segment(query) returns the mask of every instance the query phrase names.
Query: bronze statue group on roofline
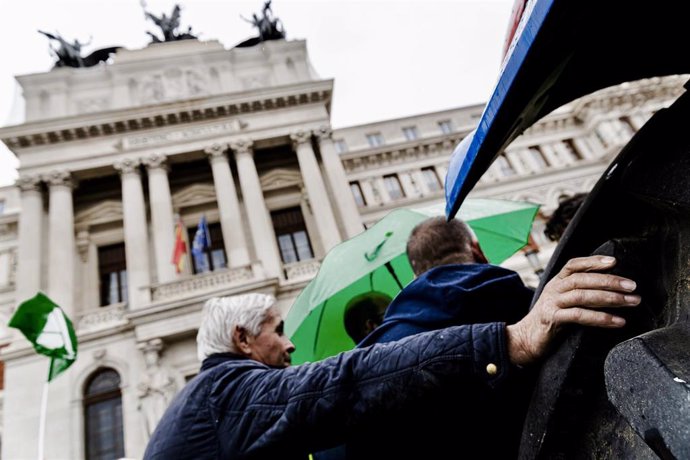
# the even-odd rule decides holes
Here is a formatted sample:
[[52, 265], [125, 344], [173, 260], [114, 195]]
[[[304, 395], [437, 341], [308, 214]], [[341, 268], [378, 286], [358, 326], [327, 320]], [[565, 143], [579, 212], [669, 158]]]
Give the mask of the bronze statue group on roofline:
[[[91, 38], [88, 43], [83, 43], [76, 39], [71, 42], [65, 39], [58, 33], [51, 33], [40, 30], [38, 32], [44, 35], [53, 42], [57, 42], [59, 47], [51, 47], [51, 52], [56, 59], [54, 67], [70, 67], [77, 68], [94, 66], [107, 60], [111, 54], [121, 47], [117, 46], [98, 49], [86, 56], [82, 56], [82, 47], [91, 44]], [[149, 31], [145, 31], [151, 38], [151, 44], [199, 38], [193, 33], [190, 25], [185, 32], [179, 32], [181, 7], [177, 3], [169, 16], [163, 13], [158, 17], [145, 9], [145, 4], [142, 3], [146, 19], [153, 21], [156, 26], [160, 28], [162, 37]], [[286, 35], [280, 20], [274, 17], [271, 7], [271, 0], [266, 0], [263, 5], [261, 17], [254, 13], [251, 20], [241, 17], [258, 29], [259, 35], [246, 40], [236, 46], [240, 47], [246, 47], [255, 45], [261, 42], [269, 40], [284, 39]]]

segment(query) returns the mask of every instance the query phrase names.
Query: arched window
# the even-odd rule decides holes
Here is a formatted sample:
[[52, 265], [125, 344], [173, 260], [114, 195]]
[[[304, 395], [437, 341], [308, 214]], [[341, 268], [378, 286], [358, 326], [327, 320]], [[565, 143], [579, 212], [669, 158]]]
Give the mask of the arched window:
[[113, 369], [104, 368], [99, 370], [91, 376], [86, 385], [84, 393], [85, 437], [86, 458], [90, 460], [114, 460], [125, 456], [122, 415], [122, 406], [119, 374]]

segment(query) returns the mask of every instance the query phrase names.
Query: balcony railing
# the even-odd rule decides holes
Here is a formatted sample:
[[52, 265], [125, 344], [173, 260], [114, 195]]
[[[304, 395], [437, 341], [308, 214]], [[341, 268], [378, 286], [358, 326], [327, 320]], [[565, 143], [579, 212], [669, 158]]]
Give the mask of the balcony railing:
[[85, 312], [79, 319], [77, 326], [77, 330], [80, 332], [98, 330], [112, 327], [117, 325], [126, 323], [125, 315], [126, 307], [125, 302], [111, 305], [98, 308], [100, 309]]
[[201, 274], [193, 275], [186, 278], [152, 286], [151, 291], [152, 300], [157, 301], [171, 298], [184, 297], [192, 294], [245, 283], [254, 280], [255, 276], [251, 266], [246, 266], [242, 267], [232, 268]]
[[286, 282], [296, 282], [308, 280], [314, 277], [320, 268], [320, 262], [316, 259], [311, 259], [309, 260], [301, 261], [283, 265]]

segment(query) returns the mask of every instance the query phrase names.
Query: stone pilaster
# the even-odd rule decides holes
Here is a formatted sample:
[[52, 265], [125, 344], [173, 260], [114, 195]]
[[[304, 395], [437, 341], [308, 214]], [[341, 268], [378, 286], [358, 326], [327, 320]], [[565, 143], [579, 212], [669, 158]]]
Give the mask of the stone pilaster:
[[48, 271], [48, 294], [65, 312], [69, 317], [74, 318], [75, 268], [75, 257], [76, 253], [74, 224], [73, 201], [72, 193], [73, 183], [69, 171], [57, 170], [50, 173], [43, 178], [49, 184], [49, 230]]
[[126, 159], [116, 163], [113, 167], [120, 172], [122, 187], [123, 217], [124, 221], [125, 250], [127, 269], [129, 309], [141, 308], [150, 302], [150, 293], [149, 248], [145, 204], [139, 168], [140, 164], [138, 160]]
[[275, 234], [265, 202], [256, 166], [253, 158], [252, 141], [248, 140], [239, 140], [230, 145], [235, 155], [242, 194], [251, 232], [256, 254], [263, 266], [265, 274], [270, 277], [279, 277], [281, 272], [281, 266]]
[[243, 227], [238, 197], [235, 184], [226, 153], [227, 145], [215, 144], [205, 150], [210, 162], [213, 175], [221, 226], [226, 253], [228, 257], [228, 266], [232, 268], [250, 265], [250, 260], [247, 242]]
[[364, 228], [362, 222], [356, 203], [349, 187], [349, 183], [339, 156], [335, 149], [332, 137], [332, 130], [328, 126], [323, 126], [313, 132], [318, 140], [321, 157], [323, 162], [327, 180], [330, 186], [335, 201], [339, 219], [344, 230], [344, 236], [348, 239], [362, 232]]
[[337, 226], [326, 188], [311, 143], [311, 132], [297, 131], [290, 135], [298, 160], [303, 180], [312, 208], [319, 237], [325, 252], [329, 251], [335, 245], [342, 241]]
[[170, 188], [168, 178], [167, 158], [160, 154], [152, 154], [142, 160], [147, 169], [149, 184], [149, 201], [151, 213], [153, 241], [154, 247], [157, 278], [159, 283], [164, 283], [174, 280], [177, 276], [171, 260], [174, 244], [174, 236], [175, 226]]
[[16, 183], [21, 192], [21, 212], [19, 216], [18, 241], [18, 261], [16, 281], [16, 303], [26, 300], [36, 294], [41, 288], [42, 259], [43, 255], [42, 247], [43, 203], [42, 193], [40, 188], [41, 182], [39, 176], [29, 176], [25, 175], [19, 177]]

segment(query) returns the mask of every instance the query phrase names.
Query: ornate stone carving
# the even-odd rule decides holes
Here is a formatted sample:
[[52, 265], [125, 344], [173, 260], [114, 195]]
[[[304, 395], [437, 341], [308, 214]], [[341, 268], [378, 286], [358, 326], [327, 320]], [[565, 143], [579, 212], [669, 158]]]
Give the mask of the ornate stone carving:
[[101, 349], [94, 350], [92, 353], [93, 359], [96, 361], [103, 361], [107, 353], [106, 349], [101, 348]]
[[282, 168], [277, 168], [269, 171], [261, 176], [260, 179], [262, 190], [273, 190], [293, 186], [301, 186], [302, 182], [302, 176], [299, 170], [294, 170]]
[[216, 202], [217, 198], [214, 184], [193, 184], [188, 186], [172, 195], [172, 201], [175, 209], [199, 205], [206, 203]]
[[298, 130], [290, 134], [290, 138], [292, 141], [294, 148], [302, 144], [309, 142], [311, 139], [311, 132], [306, 131], [302, 130]]
[[58, 186], [73, 187], [73, 181], [70, 172], [65, 170], [54, 170], [44, 175], [43, 180], [48, 183], [51, 187]]
[[142, 163], [149, 169], [156, 169], [160, 168], [163, 169], [167, 169], [167, 156], [159, 153], [154, 153], [142, 159]]
[[138, 346], [143, 355], [146, 367], [145, 373], [137, 386], [137, 392], [139, 399], [139, 404], [138, 408], [141, 413], [145, 432], [150, 437], [177, 390], [176, 382], [171, 372], [160, 363], [160, 353], [164, 347], [161, 339], [154, 339]]
[[75, 226], [79, 232], [81, 230], [87, 230], [91, 226], [106, 223], [122, 221], [123, 219], [123, 209], [121, 201], [110, 200], [106, 200], [78, 212], [75, 216]]
[[181, 99], [191, 97], [197, 97], [209, 94], [208, 86], [208, 77], [197, 70], [189, 69], [184, 71], [177, 68], [171, 68], [159, 73], [144, 78], [139, 81], [134, 79], [130, 80], [129, 85], [130, 95], [141, 104], [154, 103], [176, 99]]
[[16, 186], [23, 192], [32, 191], [36, 191], [40, 190], [41, 179], [40, 176], [36, 175], [25, 174], [20, 176], [16, 181]]
[[252, 149], [253, 141], [249, 139], [239, 139], [230, 143], [230, 148], [237, 154], [252, 153]]
[[324, 125], [313, 131], [314, 136], [316, 136], [319, 140], [320, 141], [326, 139], [331, 139], [332, 137], [332, 129], [328, 126]]
[[203, 150], [208, 156], [211, 163], [221, 160], [223, 161], [227, 161], [226, 152], [228, 148], [228, 144], [224, 143], [223, 144], [219, 143], [215, 143], [208, 147]]
[[90, 113], [102, 111], [106, 110], [110, 108], [110, 102], [108, 98], [104, 97], [100, 97], [96, 98], [82, 99], [76, 101], [77, 113]]
[[88, 251], [90, 243], [90, 236], [88, 230], [80, 230], [77, 234], [75, 242], [80, 258], [83, 262], [87, 262], [88, 258]]
[[138, 159], [132, 158], [127, 158], [122, 160], [118, 161], [113, 165], [116, 170], [122, 175], [133, 174], [139, 174], [139, 170], [140, 162]]
[[98, 310], [86, 313], [81, 317], [78, 323], [78, 329], [80, 332], [106, 329], [118, 325], [125, 324], [127, 320], [125, 318], [125, 308], [124, 304], [117, 304], [111, 306], [99, 308]]

